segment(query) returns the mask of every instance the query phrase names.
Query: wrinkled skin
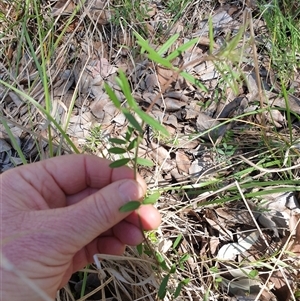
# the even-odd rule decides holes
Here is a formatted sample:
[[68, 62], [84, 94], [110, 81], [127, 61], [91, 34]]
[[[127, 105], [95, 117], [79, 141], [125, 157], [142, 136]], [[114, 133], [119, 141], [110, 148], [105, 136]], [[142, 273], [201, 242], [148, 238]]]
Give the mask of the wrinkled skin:
[[[4, 258], [14, 265], [15, 270], [22, 273], [49, 296], [54, 298], [58, 289], [65, 285], [73, 273], [93, 261], [92, 255], [96, 253], [123, 254], [126, 245], [138, 245], [143, 239], [140, 227], [140, 220], [144, 229], [148, 230], [156, 228], [160, 222], [160, 215], [153, 206], [141, 206], [138, 212], [120, 213], [119, 208], [130, 200], [137, 200], [142, 198], [146, 191], [146, 183], [139, 177], [135, 182], [133, 171], [126, 167], [111, 169], [108, 160], [88, 155], [70, 155], [50, 159], [10, 170], [2, 174], [0, 179], [1, 197], [1, 251]], [[21, 282], [20, 278], [14, 273], [7, 271], [1, 263], [2, 283], [2, 300], [32, 300], [43, 300], [30, 288]]]

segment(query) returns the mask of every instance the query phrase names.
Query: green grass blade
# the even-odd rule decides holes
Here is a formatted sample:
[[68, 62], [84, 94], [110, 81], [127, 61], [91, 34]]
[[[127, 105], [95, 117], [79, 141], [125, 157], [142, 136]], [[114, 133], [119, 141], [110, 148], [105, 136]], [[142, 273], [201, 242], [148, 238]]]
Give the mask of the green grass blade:
[[133, 115], [127, 110], [123, 109], [123, 113], [131, 125], [141, 134], [143, 134], [143, 130], [141, 126]]
[[185, 51], [187, 50], [198, 42], [199, 38], [195, 38], [182, 45], [175, 50], [170, 54], [168, 55], [166, 59], [169, 61], [171, 61], [180, 55]]
[[179, 74], [186, 79], [188, 81], [194, 85], [200, 87], [204, 92], [208, 92], [208, 89], [197, 79], [192, 75], [184, 71]]
[[158, 297], [163, 300], [166, 295], [167, 290], [167, 286], [169, 279], [170, 275], [168, 273], [163, 279], [160, 285], [158, 292]]
[[144, 50], [148, 52], [148, 57], [155, 62], [164, 66], [168, 68], [172, 68], [173, 67], [171, 63], [166, 59], [161, 57], [149, 44], [147, 40], [146, 42], [141, 36], [136, 33], [134, 33], [138, 41], [137, 42]]
[[21, 160], [24, 165], [27, 164], [27, 161], [22, 151], [13, 134], [10, 129], [10, 128], [5, 120], [0, 116], [1, 123], [2, 123], [9, 137], [13, 147], [17, 152]]
[[105, 90], [108, 95], [116, 108], [119, 109], [121, 109], [121, 104], [118, 98], [115, 93], [110, 86], [106, 83], [104, 83]]
[[128, 104], [130, 108], [134, 109], [138, 106], [137, 105], [131, 93], [131, 89], [129, 83], [125, 74], [122, 70], [119, 70], [119, 77], [116, 77], [116, 81], [119, 86], [122, 90], [123, 94], [124, 94]]
[[182, 234], [179, 234], [175, 241], [174, 242], [172, 248], [175, 249], [176, 249], [182, 239]]
[[160, 48], [157, 52], [157, 54], [159, 54], [161, 56], [171, 47], [178, 38], [179, 36], [178, 32], [177, 34], [175, 34], [168, 39]]
[[154, 129], [158, 131], [165, 136], [169, 137], [169, 133], [165, 127], [156, 120], [149, 115], [140, 109], [138, 107], [135, 111], [140, 118], [147, 124], [149, 125]]
[[72, 141], [62, 128], [54, 118], [47, 112], [43, 106], [42, 106], [36, 101], [31, 97], [22, 91], [19, 90], [11, 85], [7, 83], [2, 80], [0, 80], [0, 83], [8, 88], [12, 90], [16, 93], [24, 98], [34, 105], [37, 109], [45, 115], [49, 121], [53, 123], [53, 124], [61, 134], [75, 153], [80, 153], [79, 151]]

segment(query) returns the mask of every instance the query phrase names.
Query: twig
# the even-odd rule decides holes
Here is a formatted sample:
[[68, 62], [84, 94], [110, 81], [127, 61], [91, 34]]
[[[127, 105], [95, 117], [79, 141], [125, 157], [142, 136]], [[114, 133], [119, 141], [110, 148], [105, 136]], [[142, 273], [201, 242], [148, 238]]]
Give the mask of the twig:
[[[251, 11], [250, 9], [246, 8], [245, 11], [245, 18], [249, 19], [249, 26], [250, 32], [252, 39], [253, 59], [254, 59], [255, 73], [258, 90], [258, 95], [260, 103], [260, 108], [263, 109], [264, 107], [264, 101], [263, 99], [261, 79], [260, 77], [258, 61], [256, 44], [255, 41], [255, 35], [253, 27], [253, 21]], [[265, 116], [262, 112], [261, 116], [261, 120], [263, 128], [265, 125]]]
[[235, 184], [239, 192], [246, 207], [250, 215], [251, 216], [254, 223], [260, 234], [260, 235], [264, 242], [266, 246], [270, 249], [270, 246], [264, 235], [261, 230], [261, 229], [256, 220], [250, 207], [248, 202], [245, 197], [238, 182], [236, 181], [235, 180]]

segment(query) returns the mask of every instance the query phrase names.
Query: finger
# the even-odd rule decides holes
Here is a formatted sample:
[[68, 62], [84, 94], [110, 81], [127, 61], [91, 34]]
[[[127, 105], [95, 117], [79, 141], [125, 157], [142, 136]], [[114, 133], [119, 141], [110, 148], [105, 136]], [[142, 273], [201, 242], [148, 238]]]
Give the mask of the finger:
[[129, 222], [144, 230], [152, 230], [158, 228], [161, 222], [161, 218], [160, 214], [156, 208], [155, 208], [151, 205], [143, 205], [136, 211], [131, 213], [125, 220]]
[[134, 246], [139, 244], [143, 241], [144, 237], [142, 233], [142, 230], [138, 227], [140, 226], [136, 226], [131, 223], [124, 221], [122, 221], [113, 227], [113, 229], [114, 237], [118, 238], [124, 245]]
[[122, 255], [125, 250], [125, 245], [116, 238], [114, 237], [100, 237], [91, 242], [88, 246], [80, 250], [74, 255], [72, 264], [65, 274], [61, 283], [60, 288], [66, 285], [70, 278], [72, 274], [83, 268], [88, 264], [94, 262], [93, 258], [94, 254], [101, 254]]
[[[61, 252], [68, 252], [75, 253], [88, 244], [102, 233], [112, 228], [131, 213], [124, 213], [120, 212], [120, 207], [132, 200], [137, 200], [142, 198], [145, 193], [145, 189], [139, 185], [139, 183], [133, 180], [122, 180], [114, 182], [74, 205], [68, 207], [47, 211], [48, 216], [43, 226], [51, 229], [52, 237], [54, 235], [53, 244], [57, 244], [56, 238], [64, 242], [63, 248], [67, 248]], [[39, 219], [39, 214], [35, 216]]]
[[[127, 228], [131, 234], [124, 234], [128, 237], [122, 236], [120, 238], [112, 236], [103, 237], [103, 236], [96, 238], [83, 249], [77, 252], [73, 259], [73, 273], [77, 271], [85, 266], [89, 263], [94, 262], [93, 258], [94, 254], [102, 254], [121, 255], [124, 253], [126, 245], [137, 245], [143, 241], [143, 236], [141, 235], [141, 231], [137, 228], [133, 229], [132, 225], [127, 225], [127, 226], [123, 224], [123, 227], [127, 227]], [[137, 231], [140, 233], [134, 233], [133, 231]], [[115, 230], [120, 230], [119, 228]], [[136, 234], [138, 235], [135, 237]], [[123, 241], [126, 240], [126, 242]]]
[[[126, 218], [126, 222], [122, 221], [115, 226], [111, 229], [105, 232], [99, 237], [98, 237], [88, 244], [85, 249], [80, 251], [75, 255], [74, 260], [74, 272], [85, 266], [89, 263], [93, 262], [93, 254], [104, 254], [121, 255], [125, 250], [125, 245], [137, 245], [142, 242], [144, 238], [139, 227], [138, 215], [134, 212]], [[144, 215], [143, 222], [148, 229], [149, 230], [158, 227], [159, 223], [161, 219], [159, 214], [157, 210], [152, 206], [146, 205], [148, 206], [140, 206], [141, 213], [139, 211], [140, 217]], [[149, 215], [149, 221], [144, 217]], [[151, 218], [153, 218], [155, 222], [150, 222]]]
[[[112, 182], [124, 179], [134, 179], [134, 172], [129, 168], [125, 166], [119, 168], [113, 169], [109, 167], [111, 161], [94, 156], [88, 155], [67, 155], [54, 158], [18, 168], [17, 170], [9, 171], [5, 174], [6, 178], [14, 178], [14, 190], [21, 193], [31, 191], [31, 195], [35, 200], [40, 193], [42, 199], [47, 200], [49, 208], [62, 207], [68, 205], [68, 199], [64, 195], [74, 195], [70, 202], [78, 202], [81, 198], [91, 194], [91, 188], [100, 189]], [[147, 187], [144, 182], [139, 176], [138, 180], [143, 187]], [[37, 200], [38, 204], [42, 200]], [[75, 195], [79, 192], [79, 196]], [[46, 209], [42, 205], [42, 209]]]

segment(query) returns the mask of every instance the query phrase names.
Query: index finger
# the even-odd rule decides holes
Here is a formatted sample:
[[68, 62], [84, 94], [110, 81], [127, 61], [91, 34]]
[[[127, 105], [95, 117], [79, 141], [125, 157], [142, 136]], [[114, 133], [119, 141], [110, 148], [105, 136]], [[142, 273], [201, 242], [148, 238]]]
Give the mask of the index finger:
[[[102, 188], [113, 182], [124, 179], [134, 179], [134, 174], [133, 170], [126, 166], [115, 168], [109, 167], [111, 161], [91, 155], [81, 154], [74, 154], [72, 155], [66, 155], [49, 159], [43, 161], [20, 167], [18, 171], [21, 176], [25, 180], [45, 197], [46, 190], [48, 195], [51, 193], [58, 194], [54, 192], [59, 188], [66, 195], [73, 195], [87, 188], [101, 189]], [[137, 179], [146, 192], [146, 183], [139, 177]], [[10, 172], [15, 172], [18, 170], [13, 170]]]

